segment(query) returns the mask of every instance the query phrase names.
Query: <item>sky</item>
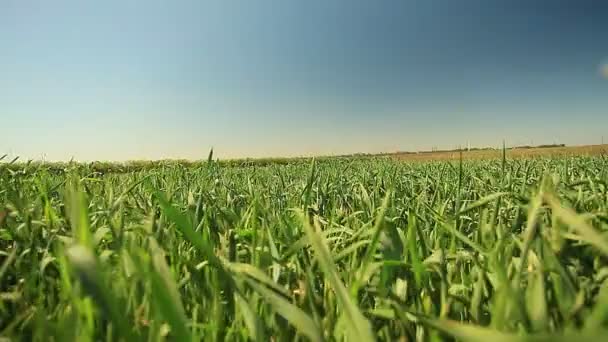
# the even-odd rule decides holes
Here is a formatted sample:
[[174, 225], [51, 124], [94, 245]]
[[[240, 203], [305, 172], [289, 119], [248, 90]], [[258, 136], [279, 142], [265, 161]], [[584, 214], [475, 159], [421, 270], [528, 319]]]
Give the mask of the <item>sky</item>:
[[491, 146], [546, 143], [595, 144], [608, 137], [608, 0], [511, 0], [405, 0], [397, 1], [329, 0], [246, 0], [134, 1], [0, 0], [0, 154], [47, 160], [117, 160], [174, 158], [205, 159], [211, 146], [219, 158], [300, 156], [425, 150], [461, 146]]

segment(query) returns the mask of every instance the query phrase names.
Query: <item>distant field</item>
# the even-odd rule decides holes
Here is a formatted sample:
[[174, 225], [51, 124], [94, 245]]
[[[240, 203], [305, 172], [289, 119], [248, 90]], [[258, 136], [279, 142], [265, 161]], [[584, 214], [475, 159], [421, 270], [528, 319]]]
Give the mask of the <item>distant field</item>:
[[[552, 156], [572, 156], [576, 155], [595, 156], [604, 154], [608, 154], [608, 144], [602, 145], [569, 146], [563, 147], [547, 147], [541, 148], [537, 147], [529, 148], [520, 148], [508, 149], [506, 153], [508, 158], [528, 158]], [[401, 160], [425, 161], [436, 160], [456, 160], [460, 158], [460, 152], [456, 151], [442, 151], [438, 152], [404, 153], [396, 153], [391, 156]], [[464, 151], [462, 153], [463, 159], [490, 159], [502, 157], [502, 150], [486, 150]]]

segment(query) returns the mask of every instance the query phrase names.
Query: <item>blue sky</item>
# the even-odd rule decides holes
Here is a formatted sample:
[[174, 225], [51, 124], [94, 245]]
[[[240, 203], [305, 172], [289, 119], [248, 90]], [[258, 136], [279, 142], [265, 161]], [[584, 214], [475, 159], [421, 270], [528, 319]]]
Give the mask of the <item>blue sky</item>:
[[599, 71], [608, 60], [608, 2], [603, 0], [549, 1], [504, 0], [332, 1], [315, 0], [237, 1], [32, 1], [0, 0], [0, 152], [27, 158], [103, 160], [178, 158], [204, 159], [212, 145], [220, 158], [306, 155], [448, 148], [460, 145], [499, 146], [504, 138], [509, 144], [550, 143], [582, 144], [599, 143], [608, 125], [608, 81]]

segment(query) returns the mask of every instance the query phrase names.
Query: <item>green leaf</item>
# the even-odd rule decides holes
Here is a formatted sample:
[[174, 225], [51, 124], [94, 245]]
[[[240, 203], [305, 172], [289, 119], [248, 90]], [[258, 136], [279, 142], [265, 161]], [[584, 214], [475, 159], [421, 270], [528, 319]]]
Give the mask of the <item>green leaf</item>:
[[482, 207], [494, 201], [499, 198], [509, 194], [508, 192], [499, 192], [484, 197], [472, 203], [465, 208], [461, 209], [456, 215], [459, 216], [464, 214], [477, 208]]
[[126, 341], [131, 341], [135, 340], [135, 336], [132, 332], [125, 317], [124, 313], [120, 311], [125, 306], [120, 303], [119, 299], [114, 296], [108, 286], [109, 282], [105, 278], [102, 272], [95, 256], [90, 250], [83, 246], [78, 245], [69, 248], [66, 252], [67, 257], [86, 294], [90, 295], [98, 306], [106, 313], [114, 325], [118, 330], [119, 335], [123, 337]]
[[545, 330], [546, 326], [549, 321], [548, 316], [548, 310], [546, 298], [545, 277], [542, 266], [542, 265], [535, 256], [535, 260], [534, 264], [535, 270], [529, 273], [528, 278], [528, 284], [526, 290], [526, 307], [530, 321], [535, 331], [541, 331]]
[[[351, 340], [366, 342], [375, 340], [369, 321], [366, 319], [352, 300], [337, 271], [332, 257], [324, 240], [318, 232], [313, 228], [305, 217], [301, 216], [306, 234], [310, 241], [313, 250], [322, 270], [336, 294], [337, 298], [342, 310], [342, 314], [345, 315], [347, 323], [347, 332]], [[316, 226], [319, 232], [318, 221], [315, 221]]]
[[82, 191], [78, 180], [74, 177], [72, 180], [71, 188], [69, 190], [69, 202], [70, 216], [73, 233], [77, 243], [88, 248], [92, 248], [93, 244], [93, 239], [89, 219], [88, 210], [88, 206], [86, 201], [84, 192]]
[[244, 280], [257, 292], [261, 295], [264, 300], [271, 304], [272, 308], [283, 317], [298, 330], [300, 334], [308, 337], [311, 341], [315, 342], [322, 341], [321, 332], [319, 328], [311, 318], [306, 313], [296, 306], [277, 294], [252, 280], [246, 279]]
[[236, 304], [239, 309], [239, 313], [243, 316], [245, 323], [250, 333], [250, 338], [255, 341], [267, 341], [264, 331], [263, 323], [261, 321], [242, 294], [238, 291], [235, 291]]
[[[367, 273], [367, 269], [372, 262], [380, 241], [382, 231], [385, 224], [384, 223], [385, 216], [390, 200], [391, 192], [387, 191], [380, 209], [376, 217], [374, 226], [372, 230], [373, 232], [373, 236], [364, 256], [358, 271], [358, 275], [353, 282], [350, 289], [351, 296], [356, 299], [361, 283], [361, 276]], [[323, 246], [325, 243], [322, 237], [318, 236]], [[309, 240], [312, 240], [309, 234]], [[317, 230], [321, 232], [321, 229]]]
[[424, 320], [425, 323], [461, 341], [478, 342], [504, 342], [523, 341], [526, 339], [519, 338], [515, 335], [507, 334], [501, 332], [493, 329], [478, 326], [460, 323], [449, 320]]
[[290, 296], [289, 295], [288, 291], [275, 282], [262, 271], [256, 267], [250, 264], [240, 263], [227, 263], [226, 265], [229, 270], [238, 274], [247, 276], [252, 278], [270, 287], [274, 290], [286, 296]]
[[545, 199], [552, 209], [554, 215], [577, 232], [583, 241], [595, 247], [605, 255], [608, 255], [608, 240], [592, 226], [588, 223], [586, 219], [571, 209], [562, 205], [554, 195], [549, 193], [545, 193]]
[[169, 324], [172, 333], [178, 341], [191, 341], [192, 337], [190, 331], [187, 326], [187, 321], [176, 284], [165, 261], [164, 253], [153, 239], [149, 239], [149, 246], [151, 257], [151, 268], [147, 266], [141, 254], [137, 253], [131, 254], [132, 260], [136, 263], [142, 279], [151, 285], [151, 298], [155, 304], [159, 313]]

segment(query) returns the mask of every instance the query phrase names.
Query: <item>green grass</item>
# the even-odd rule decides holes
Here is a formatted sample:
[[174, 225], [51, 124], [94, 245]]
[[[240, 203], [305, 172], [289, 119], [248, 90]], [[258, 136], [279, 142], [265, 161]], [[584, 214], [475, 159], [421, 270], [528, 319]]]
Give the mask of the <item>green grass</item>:
[[601, 157], [569, 157], [556, 159], [471, 161], [462, 163], [436, 162], [408, 164], [384, 158], [264, 161], [240, 163], [158, 163], [147, 165], [11, 163], [0, 164], [0, 336], [18, 340], [63, 341], [261, 340], [285, 341], [460, 340], [470, 341], [608, 339], [608, 160]]

